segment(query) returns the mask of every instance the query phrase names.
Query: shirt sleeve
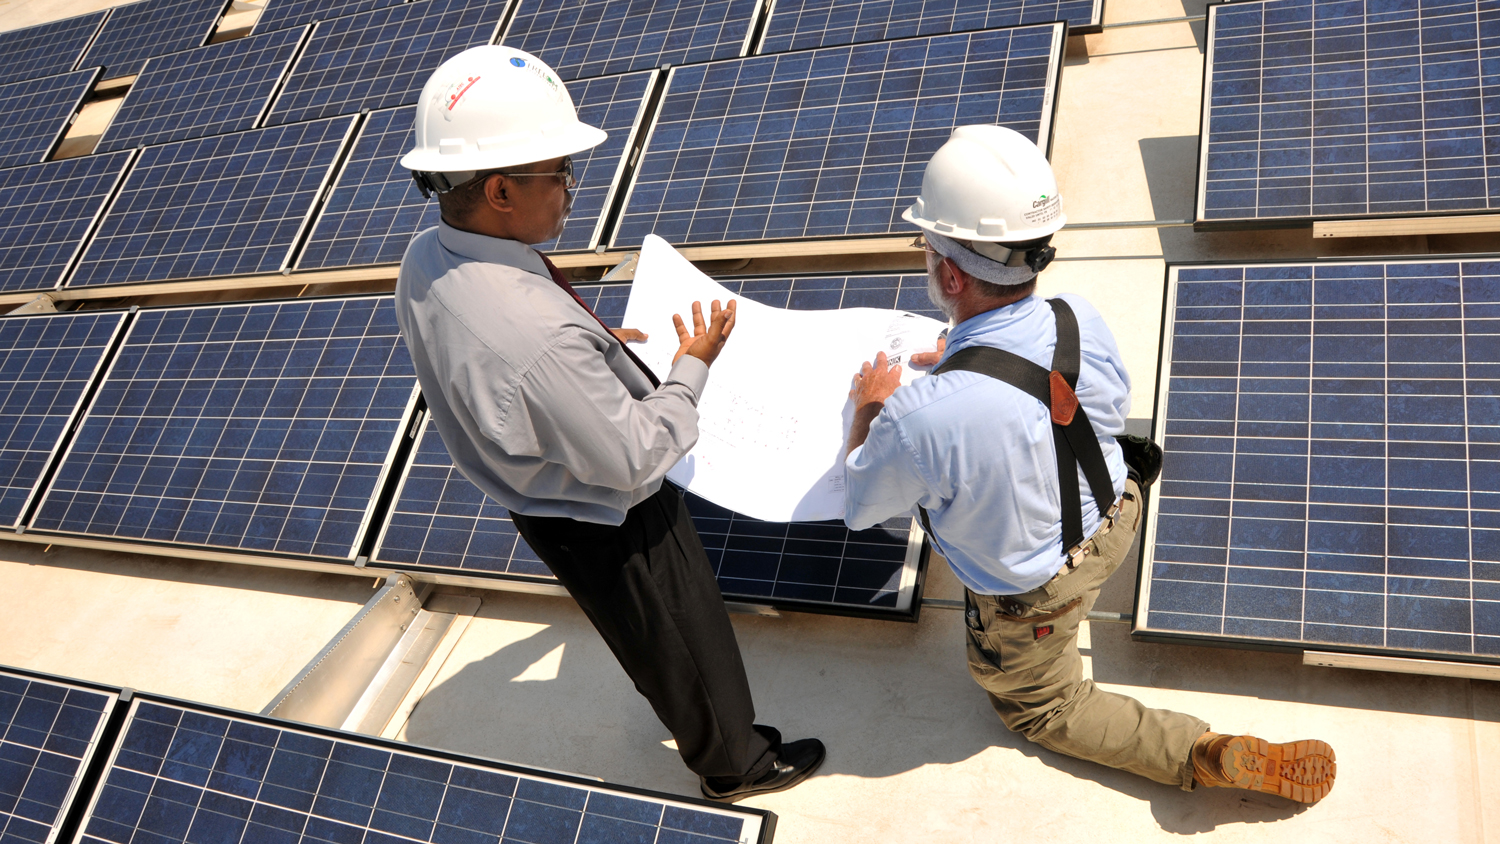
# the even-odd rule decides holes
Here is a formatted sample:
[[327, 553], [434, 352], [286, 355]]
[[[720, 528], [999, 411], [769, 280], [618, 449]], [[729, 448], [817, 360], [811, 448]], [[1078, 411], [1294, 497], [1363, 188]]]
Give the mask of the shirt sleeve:
[[604, 356], [606, 341], [594, 333], [571, 327], [562, 333], [557, 342], [529, 366], [520, 380], [506, 416], [504, 438], [509, 448], [525, 442], [539, 459], [562, 465], [582, 483], [628, 492], [659, 481], [692, 448], [698, 437], [698, 415], [696, 406], [707, 377], [707, 365], [685, 354], [659, 388], [637, 401], [608, 366]]
[[865, 442], [849, 454], [845, 462], [845, 523], [852, 530], [867, 529], [896, 516], [912, 512], [917, 505], [930, 506], [937, 502], [931, 487], [923, 476], [914, 450], [903, 434], [899, 422], [890, 414], [883, 411], [873, 422]]

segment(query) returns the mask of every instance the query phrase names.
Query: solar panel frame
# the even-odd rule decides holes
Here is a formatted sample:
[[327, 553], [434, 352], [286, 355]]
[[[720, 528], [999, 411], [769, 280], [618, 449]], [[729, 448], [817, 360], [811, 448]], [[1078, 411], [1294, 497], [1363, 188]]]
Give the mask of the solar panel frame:
[[[385, 294], [256, 301], [252, 303], [170, 306], [136, 311], [89, 404], [27, 526], [27, 532], [78, 538], [82, 543], [198, 550], [185, 556], [328, 571], [345, 571], [358, 557], [372, 529], [378, 505], [413, 423], [420, 392], [393, 314], [393, 296]], [[373, 366], [367, 347], [349, 341], [369, 338], [368, 332], [353, 336], [338, 321], [342, 312], [328, 325], [325, 346], [315, 362], [296, 343], [322, 337], [302, 337], [295, 315], [280, 323], [284, 309], [306, 307], [305, 321], [315, 309], [371, 302], [370, 320], [387, 309], [391, 359], [381, 364], [381, 373], [351, 374], [340, 366]], [[220, 316], [242, 310], [241, 323], [252, 323], [283, 336], [258, 340], [253, 336], [231, 339], [210, 336], [218, 327], [191, 326], [203, 338], [155, 344], [155, 335], [138, 341], [137, 333], [162, 330], [161, 323], [180, 313], [185, 327], [195, 313]], [[350, 380], [374, 381], [362, 407], [371, 407], [386, 379], [410, 379], [400, 410], [383, 418], [370, 414], [354, 417], [340, 398]], [[247, 375], [204, 378], [188, 375], [168, 379], [165, 375], [130, 380], [127, 368], [147, 365], [183, 367], [183, 350], [197, 345], [206, 363], [242, 369]], [[354, 512], [354, 496], [343, 483], [364, 484], [359, 473], [346, 470], [375, 467], [357, 525], [345, 542], [324, 533], [351, 522], [330, 516]], [[148, 410], [175, 439], [149, 441], [145, 455], [130, 451], [139, 421], [148, 418]], [[387, 437], [378, 427], [389, 424], [391, 431], [380, 462], [351, 460], [361, 449], [361, 441]], [[278, 386], [309, 384], [290, 417], [268, 417], [266, 412], [293, 397]], [[137, 535], [124, 531], [124, 522], [135, 501], [155, 500], [150, 523], [128, 525]], [[216, 384], [238, 384], [236, 393], [220, 397], [232, 404], [216, 416], [208, 413]], [[312, 510], [318, 512], [316, 536], [287, 536], [286, 523], [307, 521]], [[301, 368], [311, 374], [278, 375], [263, 384], [262, 359], [266, 365]], [[176, 524], [172, 508], [165, 508], [167, 522], [156, 525], [156, 513], [167, 500], [182, 501]], [[85, 527], [69, 527], [72, 507], [90, 508]], [[317, 463], [344, 468], [333, 482], [311, 470]], [[324, 402], [327, 415], [298, 415], [305, 401]], [[178, 401], [203, 401], [204, 407], [195, 415], [178, 413]], [[280, 508], [283, 525], [269, 544], [264, 533]], [[224, 483], [218, 498], [199, 494], [209, 482]], [[192, 496], [172, 496], [170, 486], [192, 484]], [[350, 454], [340, 462], [323, 457], [325, 437], [330, 451]], [[304, 420], [323, 425], [310, 440], [307, 427], [294, 424]], [[276, 467], [304, 463], [309, 469], [300, 475]], [[274, 487], [278, 483], [301, 477], [295, 490]], [[223, 419], [222, 430], [197, 424], [208, 419]], [[207, 523], [197, 505], [217, 509]], [[100, 455], [108, 477], [92, 470]], [[260, 415], [233, 413], [242, 403]], [[136, 420], [135, 425], [114, 426], [113, 419]], [[107, 415], [110, 402], [127, 412]], [[201, 533], [207, 538], [200, 542], [182, 536]], [[149, 534], [164, 529], [174, 534], [169, 538]], [[319, 550], [337, 543], [345, 551]], [[326, 382], [332, 379], [341, 382], [336, 391]], [[210, 540], [223, 535], [237, 543]], [[96, 521], [113, 530], [92, 529]], [[244, 496], [246, 492], [257, 492], [253, 503]], [[341, 499], [351, 502], [349, 507], [336, 506]], [[252, 420], [251, 428], [235, 421]], [[194, 425], [172, 425], [185, 419]], [[235, 486], [242, 474], [246, 484]]]
[[137, 74], [146, 60], [154, 56], [205, 45], [213, 34], [228, 5], [224, 0], [141, 0], [135, 3], [114, 7], [93, 42], [78, 63], [79, 67], [98, 65], [105, 68], [103, 79], [113, 79]]
[[[0, 452], [0, 518], [14, 528], [21, 527], [92, 392], [122, 332], [128, 314], [122, 311], [82, 311], [57, 314], [0, 317], [0, 420], [6, 421]], [[42, 357], [49, 351], [56, 352], [67, 342], [75, 342], [74, 358], [64, 369], [58, 369], [58, 356]], [[33, 407], [38, 392], [54, 385], [56, 390], [45, 407]], [[22, 345], [6, 346], [13, 331], [24, 335], [13, 339], [36, 341], [29, 350]], [[58, 407], [65, 391], [77, 391], [72, 401]], [[87, 366], [87, 373], [68, 372], [80, 362]], [[24, 404], [18, 407], [12, 403], [24, 389]], [[31, 439], [11, 445], [19, 435]], [[48, 341], [56, 341], [58, 345], [44, 346]], [[88, 366], [88, 354], [96, 355]], [[40, 370], [36, 358], [43, 357]]]
[[[41, 291], [59, 288], [73, 267], [123, 181], [137, 152], [131, 151], [67, 159], [0, 170], [0, 252], [0, 292]], [[65, 191], [74, 184], [91, 179], [96, 180], [94, 191], [82, 195]], [[46, 177], [27, 178], [36, 173], [46, 173]]]
[[[1035, 121], [1038, 145], [1050, 155], [1067, 25], [1056, 23], [776, 53], [672, 68], [609, 240], [610, 249], [635, 248], [648, 232], [657, 234], [675, 245], [836, 240], [905, 234], [909, 228], [899, 214], [919, 194], [922, 169], [957, 124], [993, 121], [1007, 107], [1003, 87], [983, 115], [963, 113], [960, 97], [974, 98], [982, 89], [963, 90], [964, 62], [955, 79], [936, 73], [926, 56], [962, 45], [966, 57], [976, 42], [1005, 38], [1007, 55], [1018, 37], [1048, 35], [1047, 69], [1038, 88], [1015, 88], [1015, 92], [1039, 90], [1040, 104], [1034, 120], [1004, 120], [1023, 129]], [[911, 112], [912, 127], [900, 145], [900, 161], [865, 165], [872, 133], [858, 131], [859, 123], [872, 121], [881, 105]], [[764, 150], [754, 150], [757, 141], [718, 147], [718, 137], [752, 137], [766, 111], [725, 116], [739, 99], [748, 106], [777, 88], [798, 92], [798, 102], [770, 123]], [[852, 175], [833, 171], [852, 169], [848, 164], [830, 167], [825, 152], [821, 167], [816, 165], [818, 142], [831, 149], [830, 138], [865, 145]], [[920, 105], [907, 106], [903, 83], [920, 92], [928, 84], [931, 99], [952, 98], [952, 111], [941, 120], [922, 114]], [[853, 102], [838, 95], [855, 63], [885, 95]], [[731, 68], [738, 79], [754, 73], [753, 85], [715, 83], [712, 97], [703, 88], [673, 87], [687, 75], [728, 78]], [[842, 53], [843, 72], [818, 78], [813, 86], [798, 65], [835, 64]], [[780, 194], [784, 178], [799, 174], [818, 183], [810, 192], [793, 185], [784, 199]], [[901, 82], [873, 62], [879, 53], [881, 63], [906, 63], [912, 72]], [[692, 142], [653, 146], [667, 122], [673, 137]], [[840, 119], [846, 121], [843, 135], [829, 135]], [[801, 169], [789, 170], [788, 160], [797, 157]], [[913, 148], [912, 136], [923, 134], [923, 143]], [[889, 173], [867, 172], [866, 167], [892, 169]], [[737, 217], [745, 228], [730, 233]], [[808, 96], [832, 98], [802, 104]], [[677, 179], [679, 170], [698, 175]], [[916, 59], [916, 47], [929, 52]], [[933, 124], [916, 128], [917, 119]], [[707, 208], [698, 198], [710, 196]], [[785, 74], [776, 66], [788, 62]]]
[[[368, 114], [294, 266], [297, 271], [399, 263], [412, 236], [439, 223], [437, 201], [424, 199], [398, 158], [413, 146], [415, 106], [398, 106]], [[577, 81], [570, 84], [580, 120], [608, 131], [611, 137], [598, 147], [572, 155], [579, 187], [574, 190], [574, 210], [559, 238], [537, 246], [550, 253], [593, 251], [600, 243], [627, 165], [660, 72], [653, 70]], [[595, 88], [640, 84], [639, 99], [627, 128], [619, 125], [629, 100], [592, 100]], [[595, 170], [601, 166], [611, 171], [606, 184]], [[586, 230], [587, 214], [597, 214]]]
[[[691, 0], [699, 5], [719, 7], [699, 10], [699, 20], [722, 12], [717, 25], [721, 36], [708, 45], [694, 45], [638, 53], [633, 51], [619, 58], [612, 51], [604, 58], [589, 58], [601, 44], [613, 44], [616, 49], [631, 36], [621, 32], [604, 39], [573, 42], [579, 31], [590, 24], [627, 26], [627, 21], [644, 16], [645, 20], [636, 23], [643, 31], [632, 34], [638, 39], [658, 32], [667, 41], [681, 29], [650, 30], [658, 12], [670, 13], [690, 4], [688, 0], [666, 0], [669, 9], [641, 9], [641, 4], [616, 0], [574, 0], [568, 8], [550, 0], [516, 0], [517, 7], [498, 42], [535, 55], [565, 81], [749, 55], [765, 0]], [[746, 7], [737, 17], [744, 22], [744, 35], [724, 40], [723, 27], [736, 19], [736, 7]], [[572, 22], [561, 27], [535, 28], [550, 19], [567, 18]], [[712, 24], [694, 24], [689, 30], [690, 43], [705, 27], [712, 30]], [[620, 10], [624, 17], [611, 20], [603, 17]], [[560, 44], [551, 43], [561, 30], [564, 34]], [[591, 11], [601, 16], [596, 20], [585, 19]]]
[[313, 23], [317, 21], [346, 16], [378, 8], [410, 2], [417, 2], [421, 0], [342, 0], [332, 3], [327, 0], [271, 0], [251, 28], [251, 36]]
[[[107, 734], [119, 699], [119, 690], [0, 665], [0, 759], [0, 775], [18, 773], [17, 768], [30, 768], [24, 789], [15, 803], [0, 811], [0, 837], [7, 841], [55, 841], [82, 791], [91, 764], [109, 738]], [[42, 720], [49, 721], [45, 732], [28, 726], [14, 732], [14, 719], [23, 705], [28, 708], [27, 716], [39, 727]], [[28, 812], [54, 810], [51, 821], [22, 816], [14, 811], [26, 797], [31, 790]], [[34, 760], [26, 763], [15, 757], [30, 755], [30, 751], [37, 751]], [[35, 763], [43, 758], [45, 753], [50, 767], [43, 769]], [[57, 704], [56, 712], [47, 717], [52, 704]], [[0, 802], [7, 796], [0, 792]], [[14, 698], [15, 708], [8, 706]]]
[[[148, 59], [94, 148], [95, 154], [258, 128], [291, 64], [310, 33], [310, 26], [255, 35]], [[261, 78], [245, 80], [246, 74], [259, 74]]]
[[98, 68], [88, 68], [47, 77], [38, 77], [0, 85], [0, 168], [5, 168], [45, 162], [61, 141], [101, 72]]
[[[303, 840], [349, 840], [390, 843], [430, 839], [470, 841], [500, 839], [487, 820], [503, 811], [507, 841], [531, 840], [559, 826], [570, 830], [569, 840], [636, 840], [644, 833], [665, 844], [771, 844], [778, 817], [770, 811], [608, 783], [572, 774], [465, 756], [442, 750], [153, 695], [135, 695], [73, 844], [101, 844], [128, 834], [162, 844], [204, 840], [203, 834], [233, 834], [255, 844], [280, 844]], [[107, 839], [89, 831], [106, 832], [101, 813], [114, 811], [136, 819], [127, 827], [118, 823]], [[640, 809], [657, 811], [655, 823]], [[448, 800], [459, 808], [444, 812]]]
[[[1132, 636], [1140, 640], [1284, 651], [1314, 651], [1500, 665], [1500, 563], [1484, 560], [1481, 555], [1500, 560], [1494, 537], [1500, 535], [1500, 505], [1495, 496], [1496, 425], [1479, 431], [1467, 419], [1476, 412], [1489, 413], [1499, 368], [1495, 339], [1500, 322], [1500, 256], [1455, 257], [1432, 255], [1380, 260], [1173, 263], [1168, 265], [1153, 434], [1168, 456], [1162, 477], [1152, 493], [1143, 528]], [[1468, 576], [1460, 577], [1449, 571], [1457, 561], [1400, 559], [1421, 554], [1392, 547], [1423, 531], [1442, 533], [1442, 521], [1430, 525], [1414, 518], [1421, 511], [1466, 514]], [[1450, 461], [1453, 455], [1393, 454], [1391, 445], [1441, 448], [1452, 443], [1465, 449], [1466, 485], [1430, 491], [1402, 488], [1390, 476], [1399, 462], [1407, 475]], [[1277, 487], [1269, 475], [1276, 460], [1295, 460], [1304, 454], [1311, 470], [1355, 484], [1343, 488], [1307, 475], [1301, 520], [1274, 508], [1298, 506], [1276, 491], [1294, 491], [1298, 485]], [[1466, 585], [1468, 632], [1448, 633], [1438, 627], [1454, 619], [1435, 612], [1427, 628], [1401, 626], [1390, 619], [1411, 620], [1417, 603], [1458, 603], [1431, 590], [1453, 589], [1443, 584]], [[1441, 401], [1451, 393], [1464, 409], [1458, 442], [1438, 434], [1415, 436], [1442, 419], [1424, 415], [1417, 401]], [[1277, 378], [1308, 381], [1307, 424], [1294, 419], [1264, 388]], [[1227, 600], [1241, 610], [1254, 603], [1256, 589], [1277, 600], [1273, 592], [1297, 591], [1303, 596], [1295, 617], [1230, 613]], [[1309, 278], [1305, 321], [1289, 306], [1271, 299], [1269, 283], [1281, 276], [1299, 283]], [[1257, 340], [1256, 334], [1266, 334], [1253, 346], [1263, 358], [1296, 363], [1306, 354], [1307, 375], [1276, 374], [1281, 363], [1251, 363], [1258, 368], [1246, 375], [1244, 350], [1227, 339]], [[1456, 380], [1435, 370], [1446, 351], [1430, 341], [1443, 336], [1457, 337], [1462, 358], [1454, 360], [1458, 392], [1432, 387]], [[1445, 265], [1454, 268], [1452, 300], [1440, 299], [1441, 293], [1414, 294], [1419, 287], [1435, 287], [1417, 271]], [[1258, 550], [1282, 541], [1274, 522], [1297, 527], [1284, 538], [1301, 540], [1302, 567], [1275, 558], [1283, 552]], [[1341, 412], [1356, 416], [1375, 413], [1359, 390], [1364, 380], [1380, 383], [1379, 422], [1335, 419]], [[1198, 530], [1199, 545], [1165, 541], [1160, 534], [1163, 518], [1177, 518], [1172, 530]], [[1168, 418], [1175, 378], [1199, 389], [1186, 391], [1181, 417]], [[1380, 453], [1364, 454], [1358, 428], [1381, 428]], [[1174, 344], [1185, 336], [1204, 361], [1174, 361]], [[1180, 309], [1192, 310], [1203, 330], [1179, 336], [1177, 326]], [[1214, 381], [1236, 381], [1233, 408], [1215, 397]], [[1470, 652], [1432, 646], [1453, 635], [1470, 639]], [[1357, 482], [1372, 471], [1360, 463], [1380, 460], [1380, 482], [1361, 487]], [[1302, 451], [1252, 443], [1253, 449], [1239, 450], [1240, 439], [1305, 445]], [[1233, 333], [1213, 325], [1258, 322], [1265, 331]], [[1398, 411], [1392, 400], [1413, 402], [1400, 412], [1419, 420], [1415, 425], [1389, 421]], [[1197, 282], [1206, 297], [1184, 303], [1178, 291]], [[1378, 301], [1355, 285], [1377, 280], [1383, 284]], [[1300, 338], [1306, 322], [1306, 346], [1271, 331], [1292, 330]], [[1400, 353], [1418, 363], [1392, 361], [1392, 342], [1400, 337]], [[1331, 360], [1319, 361], [1316, 343], [1330, 341]], [[1339, 545], [1330, 545], [1330, 526], [1346, 525]], [[1301, 587], [1280, 582], [1285, 571], [1303, 575]], [[1229, 450], [1206, 450], [1212, 439], [1231, 438]], [[1361, 323], [1382, 322], [1380, 334], [1356, 331]], [[1393, 631], [1409, 642], [1428, 642], [1427, 648], [1391, 643]], [[1349, 620], [1379, 611], [1380, 623], [1373, 625]], [[1230, 315], [1253, 307], [1263, 310], [1256, 320]], [[1364, 631], [1380, 631], [1382, 641], [1357, 641]], [[1369, 577], [1384, 578], [1383, 591], [1367, 590]], [[1318, 283], [1329, 284], [1329, 300], [1319, 305]], [[1298, 637], [1256, 631], [1286, 630], [1300, 624]], [[1242, 304], [1231, 304], [1225, 296], [1237, 284]], [[1157, 587], [1157, 582], [1181, 584], [1176, 595]], [[1354, 370], [1355, 366], [1380, 367], [1383, 375]], [[1173, 548], [1171, 559], [1158, 560], [1162, 547]], [[1428, 387], [1430, 391], [1396, 389], [1402, 384]], [[1422, 335], [1413, 329], [1435, 325], [1434, 334]], [[1204, 279], [1181, 279], [1182, 273], [1203, 273]], [[1462, 506], [1448, 500], [1466, 490]], [[1359, 527], [1380, 527], [1378, 538]], [[1173, 363], [1189, 364], [1174, 377]], [[1240, 407], [1250, 397], [1248, 420]], [[1249, 391], [1238, 384], [1247, 379], [1255, 382]], [[1304, 435], [1290, 429], [1297, 425], [1310, 428]], [[1320, 451], [1313, 447], [1319, 442], [1335, 444]], [[1249, 286], [1260, 283], [1253, 303]], [[1340, 354], [1350, 354], [1352, 363], [1340, 363]], [[1381, 571], [1361, 571], [1380, 562]], [[1481, 301], [1466, 298], [1472, 289]], [[1476, 480], [1476, 463], [1485, 468]], [[1238, 630], [1226, 633], [1230, 620]], [[1417, 480], [1434, 486], [1432, 477]]]
[[[1309, 70], [1309, 78], [1321, 73], [1330, 79], [1323, 89], [1340, 92], [1324, 100], [1288, 100], [1293, 93], [1287, 81], [1278, 81], [1273, 106], [1286, 110], [1289, 103], [1307, 101], [1307, 134], [1274, 133], [1270, 150], [1260, 148], [1264, 134], [1260, 113], [1233, 114], [1232, 104], [1247, 108], [1244, 104], [1228, 103], [1229, 117], [1256, 118], [1255, 149], [1227, 150], [1224, 160], [1231, 164], [1248, 156], [1258, 161], [1267, 156], [1276, 163], [1263, 167], [1246, 159], [1238, 161], [1238, 166], [1224, 166], [1225, 171], [1255, 172], [1256, 189], [1244, 188], [1257, 193], [1253, 207], [1262, 208], [1258, 191], [1307, 191], [1307, 211], [1282, 214], [1221, 214], [1211, 217], [1208, 204], [1210, 192], [1232, 193], [1229, 189], [1211, 191], [1209, 182], [1214, 142], [1211, 126], [1215, 103], [1214, 88], [1216, 55], [1225, 48], [1219, 33], [1220, 14], [1225, 11], [1237, 14], [1253, 7], [1265, 7], [1266, 0], [1228, 0], [1207, 6], [1207, 37], [1205, 51], [1195, 208], [1195, 230], [1202, 231], [1281, 227], [1307, 227], [1320, 220], [1440, 219], [1446, 217], [1494, 213], [1500, 208], [1500, 165], [1495, 165], [1493, 152], [1483, 149], [1485, 129], [1477, 126], [1480, 148], [1470, 169], [1479, 171], [1476, 179], [1489, 182], [1489, 199], [1467, 207], [1427, 208], [1369, 210], [1371, 189], [1394, 180], [1380, 177], [1411, 170], [1414, 163], [1423, 169], [1424, 203], [1444, 203], [1445, 197], [1432, 197], [1432, 182], [1426, 178], [1429, 147], [1437, 153], [1445, 142], [1450, 147], [1463, 138], [1427, 138], [1428, 134], [1442, 134], [1441, 130], [1431, 130], [1424, 116], [1414, 133], [1425, 153], [1415, 159], [1371, 160], [1372, 136], [1368, 114], [1377, 107], [1399, 110], [1402, 84], [1387, 84], [1395, 93], [1377, 95], [1370, 92], [1377, 86], [1368, 84], [1369, 52], [1362, 63], [1364, 85], [1359, 95], [1348, 84], [1349, 69]], [[1339, 144], [1319, 142], [1341, 136], [1338, 122], [1362, 100], [1366, 119], [1363, 132], [1342, 134], [1363, 139], [1364, 163], [1353, 162]], [[1481, 35], [1476, 41], [1475, 61], [1494, 67], [1500, 59], [1500, 43]], [[1357, 210], [1358, 201], [1324, 201], [1319, 211], [1318, 194], [1330, 197], [1363, 185], [1365, 211]], [[1481, 64], [1474, 92], [1476, 101], [1500, 82], [1495, 70], [1486, 72]], [[1290, 142], [1306, 140], [1309, 154], [1305, 165], [1291, 155]], [[1296, 9], [1311, 0], [1278, 1], [1278, 13]], [[1418, 83], [1417, 103], [1424, 111], [1430, 102]], [[1473, 9], [1480, 23], [1488, 13], [1493, 19], [1494, 11], [1480, 12], [1475, 4], [1461, 4]], [[1447, 86], [1447, 73], [1429, 79], [1434, 85]], [[1318, 114], [1327, 114], [1333, 123], [1320, 127], [1317, 122]], [[1379, 59], [1387, 65], [1401, 57], [1393, 53]], [[1387, 140], [1413, 133], [1383, 133]], [[1420, 51], [1416, 58], [1420, 76], [1424, 75]], [[1277, 52], [1285, 54], [1291, 49], [1285, 43], [1277, 47]], [[1375, 99], [1382, 99], [1380, 106], [1369, 105]], [[1388, 66], [1381, 69], [1399, 71], [1400, 67]], [[1261, 189], [1261, 181], [1274, 183]], [[1254, 77], [1258, 89], [1262, 77]], [[1348, 4], [1327, 7], [1333, 10]], [[1281, 77], [1289, 76], [1282, 68]], [[1453, 112], [1452, 104], [1444, 108]], [[1221, 181], [1232, 181], [1227, 175]]]
[[[897, 7], [901, 0], [868, 0], [855, 4], [843, 4], [835, 0], [773, 0], [760, 44], [755, 49], [756, 56], [811, 48], [890, 40], [905, 37], [950, 33], [1060, 21], [1067, 22], [1069, 36], [1102, 32], [1104, 0], [987, 0], [983, 3], [965, 3], [958, 0], [939, 2], [924, 0], [906, 4], [918, 6], [916, 17], [904, 16]], [[829, 36], [829, 19], [839, 10], [847, 13], [849, 9], [858, 9], [858, 19], [837, 28], [855, 30], [847, 36]], [[1060, 14], [1062, 6], [1090, 6], [1086, 19]], [[967, 16], [971, 20], [959, 22], [952, 19]]]
[[[467, 48], [494, 43], [511, 0], [419, 0], [318, 22], [264, 120], [268, 126], [415, 103], [430, 73], [445, 59]], [[418, 52], [397, 52], [399, 62], [419, 54], [419, 63], [371, 78], [360, 71], [365, 68], [381, 68], [392, 59], [380, 47], [396, 49], [400, 43], [423, 34], [451, 39]], [[379, 80], [385, 80], [384, 89], [369, 94]], [[377, 37], [361, 35], [373, 30], [382, 33]], [[402, 26], [413, 29], [403, 33]]]
[[78, 68], [79, 61], [92, 43], [109, 14], [109, 9], [0, 33], [0, 84], [65, 73]]
[[[926, 572], [928, 541], [914, 519], [898, 517], [866, 532], [854, 533], [838, 522], [767, 523], [735, 514], [690, 493], [684, 494], [726, 598], [796, 611], [915, 621], [919, 613]], [[449, 582], [494, 587], [497, 581], [557, 585], [546, 567], [517, 535], [504, 507], [487, 498], [455, 469], [429, 417], [418, 431], [370, 555], [371, 565], [390, 570], [422, 572]], [[843, 306], [894, 308], [930, 315], [938, 313], [928, 300], [925, 274], [864, 273], [826, 276], [741, 277], [718, 279], [735, 293], [778, 308], [829, 309]], [[609, 325], [619, 325], [629, 293], [629, 285], [577, 285], [578, 292]], [[836, 571], [811, 571], [820, 578], [800, 580], [782, 566], [797, 561]], [[471, 567], [441, 563], [456, 556], [481, 562]], [[840, 547], [836, 557], [826, 554], [833, 545]], [[416, 498], [436, 490], [437, 499]], [[875, 532], [886, 533], [887, 541], [876, 541]], [[775, 570], [768, 579], [763, 573], [769, 565]], [[905, 538], [892, 542], [899, 530]]]
[[[132, 166], [64, 286], [73, 287], [127, 285], [149, 282], [289, 272], [294, 255], [356, 131], [361, 116], [350, 115], [167, 143], [145, 148]], [[294, 191], [277, 193], [285, 184], [279, 179], [268, 196], [254, 194], [264, 180], [246, 177], [243, 163], [261, 161], [263, 178], [279, 158], [294, 162], [305, 156], [303, 171], [318, 183], [296, 185]], [[281, 216], [254, 216], [249, 221], [217, 217], [205, 228], [193, 224], [212, 208], [227, 214], [270, 211]], [[213, 179], [251, 195], [224, 194], [224, 185], [180, 179], [182, 171], [202, 176], [215, 167]], [[206, 232], [216, 237], [189, 251], [186, 232], [204, 237]], [[191, 190], [207, 185], [210, 199], [200, 199]], [[271, 228], [248, 238], [245, 226]], [[302, 201], [306, 205], [299, 213], [279, 213]], [[175, 229], [164, 226], [164, 218], [188, 223]], [[231, 166], [240, 171], [224, 177]]]

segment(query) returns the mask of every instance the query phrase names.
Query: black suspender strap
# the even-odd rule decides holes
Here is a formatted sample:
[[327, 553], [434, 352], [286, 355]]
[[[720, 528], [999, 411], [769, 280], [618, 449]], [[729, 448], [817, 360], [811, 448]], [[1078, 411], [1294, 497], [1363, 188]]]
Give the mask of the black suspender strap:
[[1008, 383], [1040, 401], [1051, 413], [1057, 458], [1064, 550], [1070, 551], [1084, 541], [1077, 467], [1081, 466], [1100, 514], [1105, 517], [1114, 502], [1113, 486], [1098, 439], [1075, 393], [1081, 365], [1081, 344], [1076, 316], [1062, 299], [1050, 299], [1057, 325], [1057, 338], [1051, 371], [1005, 350], [984, 346], [969, 347], [956, 352], [933, 371], [934, 375], [953, 370], [973, 371]]

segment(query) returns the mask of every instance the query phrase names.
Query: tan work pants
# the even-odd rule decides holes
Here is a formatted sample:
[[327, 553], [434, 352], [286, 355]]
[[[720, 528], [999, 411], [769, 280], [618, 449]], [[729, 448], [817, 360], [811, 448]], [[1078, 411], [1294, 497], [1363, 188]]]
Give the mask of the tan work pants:
[[1158, 782], [1193, 789], [1192, 744], [1209, 726], [1198, 718], [1166, 710], [1148, 709], [1132, 698], [1101, 690], [1082, 676], [1082, 660], [1076, 643], [1079, 626], [1093, 606], [1103, 583], [1119, 567], [1132, 544], [1140, 521], [1140, 489], [1130, 480], [1112, 527], [1102, 528], [1085, 543], [1086, 555], [1072, 568], [1066, 565], [1050, 582], [1027, 593], [1011, 596], [979, 595], [966, 591], [967, 650], [971, 674], [988, 693], [991, 702], [1006, 727], [1053, 751], [1142, 775]]

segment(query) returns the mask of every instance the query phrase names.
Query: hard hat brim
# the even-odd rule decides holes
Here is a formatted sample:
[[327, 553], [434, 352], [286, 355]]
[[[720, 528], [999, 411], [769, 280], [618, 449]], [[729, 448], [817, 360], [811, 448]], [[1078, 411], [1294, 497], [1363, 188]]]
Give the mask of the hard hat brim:
[[943, 224], [936, 221], [927, 219], [919, 215], [914, 204], [906, 209], [902, 214], [902, 219], [925, 231], [936, 233], [952, 239], [975, 241], [1005, 243], [1018, 243], [1033, 240], [1053, 234], [1065, 226], [1067, 219], [1066, 212], [1059, 211], [1055, 218], [1042, 226], [1029, 229], [1008, 231], [1003, 237], [980, 235], [974, 230]]
[[582, 123], [577, 123], [559, 131], [546, 133], [529, 143], [519, 145], [508, 144], [503, 148], [489, 151], [474, 149], [455, 154], [442, 154], [432, 149], [416, 149], [403, 156], [398, 163], [406, 169], [425, 172], [453, 172], [490, 170], [539, 162], [574, 154], [596, 147], [609, 137], [605, 131]]

